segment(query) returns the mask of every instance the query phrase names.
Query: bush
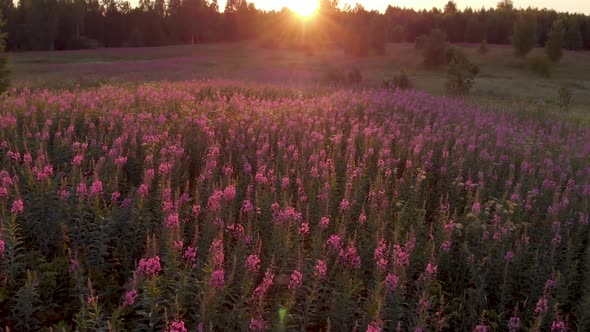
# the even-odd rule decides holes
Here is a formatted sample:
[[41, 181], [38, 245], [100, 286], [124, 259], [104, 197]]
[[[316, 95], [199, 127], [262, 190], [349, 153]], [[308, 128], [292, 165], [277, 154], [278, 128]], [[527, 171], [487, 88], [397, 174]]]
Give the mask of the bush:
[[349, 83], [354, 84], [358, 84], [362, 82], [362, 75], [359, 69], [355, 67], [356, 68], [353, 68], [349, 71], [347, 76], [348, 80]]
[[565, 26], [562, 20], [558, 19], [553, 24], [548, 34], [547, 41], [545, 47], [545, 52], [547, 56], [550, 60], [554, 62], [558, 62], [562, 58], [563, 54], [562, 48], [563, 48], [565, 40]]
[[480, 44], [479, 48], [478, 49], [478, 53], [480, 54], [484, 54], [488, 53], [489, 50], [488, 45], [486, 40], [483, 40]]
[[328, 67], [328, 68], [324, 70], [321, 77], [321, 81], [326, 84], [338, 84], [342, 83], [346, 81], [346, 76], [344, 75], [342, 70], [335, 67]]
[[456, 49], [453, 54], [447, 74], [446, 88], [449, 93], [461, 95], [469, 93], [474, 83], [475, 78], [479, 72], [479, 67], [471, 62], [466, 56], [462, 50]]
[[535, 56], [528, 59], [528, 66], [531, 71], [536, 74], [543, 77], [550, 77], [550, 62], [547, 57], [543, 56]]
[[415, 49], [419, 50], [423, 50], [425, 46], [427, 38], [427, 35], [422, 35], [415, 38]]
[[572, 90], [565, 86], [563, 86], [558, 89], [557, 94], [558, 92], [558, 103], [561, 108], [567, 111], [570, 108], [573, 95]]
[[510, 38], [516, 55], [520, 57], [525, 57], [534, 47], [536, 43], [536, 25], [535, 21], [531, 17], [523, 16], [518, 19], [514, 25], [513, 35]]
[[392, 79], [386, 80], [384, 80], [382, 86], [387, 89], [399, 89], [404, 90], [413, 88], [413, 85], [411, 81], [407, 75], [405, 71], [401, 71], [399, 74], [395, 75]]
[[426, 38], [424, 46], [422, 50], [424, 61], [424, 65], [428, 68], [436, 69], [446, 64], [447, 62], [447, 46], [446, 37], [445, 33], [438, 29], [433, 29], [430, 33]]
[[94, 39], [83, 36], [78, 36], [80, 37], [74, 37], [67, 41], [66, 49], [72, 50], [95, 49], [99, 48], [101, 47], [100, 42]]

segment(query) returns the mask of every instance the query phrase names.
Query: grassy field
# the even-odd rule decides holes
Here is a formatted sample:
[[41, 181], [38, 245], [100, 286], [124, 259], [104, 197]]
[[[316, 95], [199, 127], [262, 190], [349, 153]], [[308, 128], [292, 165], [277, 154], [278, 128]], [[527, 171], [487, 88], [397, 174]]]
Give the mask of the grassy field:
[[[152, 48], [131, 48], [57, 52], [32, 52], [11, 54], [15, 85], [32, 87], [69, 88], [77, 85], [86, 86], [107, 82], [137, 82], [159, 80], [185, 80], [207, 78], [223, 78], [264, 82], [308, 85], [319, 81], [326, 68], [341, 68], [345, 70], [356, 66], [361, 70], [365, 85], [377, 86], [386, 78], [390, 77], [403, 69], [410, 75], [416, 89], [435, 94], [444, 94], [445, 71], [429, 71], [422, 68], [420, 55], [412, 44], [388, 44], [386, 56], [372, 56], [364, 58], [356, 58], [337, 51], [318, 53], [310, 56], [301, 52], [261, 49], [252, 44], [225, 44], [175, 46]], [[562, 62], [553, 66], [551, 78], [543, 78], [528, 70], [526, 60], [515, 58], [510, 46], [492, 46], [486, 55], [477, 54], [477, 45], [457, 45], [463, 48], [472, 60], [480, 66], [481, 72], [471, 94], [479, 101], [511, 103], [521, 101], [554, 104], [557, 98], [557, 89], [561, 86], [568, 86], [573, 90], [573, 114], [583, 115], [590, 100], [590, 52], [566, 52]], [[531, 55], [544, 53], [542, 49], [535, 49]]]

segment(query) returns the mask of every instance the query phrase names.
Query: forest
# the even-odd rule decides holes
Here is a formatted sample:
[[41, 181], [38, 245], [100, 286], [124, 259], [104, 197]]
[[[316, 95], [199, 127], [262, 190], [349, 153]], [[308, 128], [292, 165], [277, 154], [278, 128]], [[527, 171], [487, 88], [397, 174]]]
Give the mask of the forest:
[[491, 44], [509, 44], [515, 24], [521, 19], [531, 22], [538, 46], [544, 46], [553, 23], [557, 20], [561, 20], [565, 29], [564, 47], [571, 50], [590, 49], [590, 16], [576, 13], [561, 13], [553, 10], [533, 8], [519, 9], [511, 0], [503, 0], [494, 8], [468, 8], [460, 10], [455, 2], [449, 1], [442, 9], [418, 10], [389, 6], [384, 13], [364, 9], [361, 5], [352, 6], [340, 6], [337, 0], [321, 0], [316, 19], [310, 22], [297, 18], [286, 8], [281, 11], [262, 11], [246, 0], [228, 0], [224, 9], [214, 0], [140, 0], [138, 6], [132, 6], [129, 1], [106, 0], [21, 0], [15, 5], [12, 0], [0, 0], [0, 9], [6, 22], [5, 30], [8, 34], [7, 47], [8, 51], [84, 49], [104, 47], [133, 47], [232, 41], [259, 40], [262, 45], [270, 47], [303, 47], [310, 48], [339, 46], [351, 50], [360, 55], [366, 54], [363, 49], [373, 48], [379, 50], [387, 42], [414, 42], [417, 37], [437, 28], [445, 33], [450, 43], [478, 43], [484, 40]]

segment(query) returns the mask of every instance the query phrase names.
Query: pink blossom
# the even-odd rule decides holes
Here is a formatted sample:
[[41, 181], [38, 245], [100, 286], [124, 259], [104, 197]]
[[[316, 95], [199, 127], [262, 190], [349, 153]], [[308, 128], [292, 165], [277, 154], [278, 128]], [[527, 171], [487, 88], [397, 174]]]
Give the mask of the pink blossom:
[[186, 327], [185, 326], [185, 322], [181, 320], [179, 321], [173, 321], [170, 325], [169, 330], [168, 328], [167, 332], [186, 332], [188, 331]]
[[504, 255], [504, 260], [506, 263], [510, 263], [514, 257], [515, 255], [513, 251], [512, 250], [508, 250], [510, 251], [506, 252], [505, 257]]
[[381, 323], [377, 321], [372, 321], [368, 326], [366, 332], [382, 332]]
[[301, 286], [302, 282], [303, 275], [302, 274], [299, 270], [294, 270], [292, 274], [291, 273], [290, 282], [288, 288], [291, 289], [297, 289]]
[[251, 254], [247, 257], [246, 262], [246, 267], [249, 272], [257, 273], [260, 268], [260, 263], [261, 261], [258, 255], [254, 254]]
[[230, 202], [234, 200], [236, 196], [236, 189], [233, 185], [229, 185], [231, 186], [226, 187], [223, 192], [223, 199], [228, 202]]
[[170, 213], [166, 218], [166, 227], [171, 228], [177, 228], [179, 225], [179, 217], [178, 213]]
[[4, 241], [0, 239], [0, 257], [2, 257], [5, 250], [5, 243]]
[[397, 290], [399, 280], [398, 276], [390, 273], [388, 273], [388, 274], [385, 281], [386, 286], [389, 292], [395, 292], [396, 288]]
[[534, 311], [535, 315], [541, 315], [546, 313], [548, 309], [548, 302], [546, 297], [544, 296], [540, 298], [539, 299], [537, 303]]
[[92, 184], [90, 188], [90, 194], [91, 196], [95, 196], [102, 193], [103, 189], [103, 186], [101, 181], [97, 179], [92, 183]]
[[327, 267], [326, 263], [322, 260], [317, 260], [316, 267], [315, 265], [314, 272], [314, 277], [318, 279], [322, 279], [326, 277], [327, 273]]
[[387, 267], [389, 260], [388, 262], [387, 251], [387, 244], [385, 240], [381, 239], [379, 242], [378, 246], [375, 248], [374, 253], [374, 259], [376, 264], [378, 268], [381, 272], [384, 272]]
[[324, 230], [327, 229], [330, 223], [330, 218], [328, 217], [322, 217], [320, 221], [320, 228]]
[[364, 225], [365, 224], [367, 220], [367, 215], [366, 217], [365, 213], [362, 213], [359, 215], [358, 222], [360, 225]]
[[517, 316], [512, 316], [509, 320], [508, 324], [509, 330], [511, 332], [518, 332], [520, 329], [520, 318]]
[[552, 321], [551, 330], [551, 332], [566, 332], [567, 330], [567, 328], [565, 322], [559, 319]]
[[137, 291], [134, 289], [131, 290], [126, 292], [125, 297], [123, 303], [123, 305], [128, 306], [130, 306], [134, 304], [137, 296]]
[[192, 246], [188, 246], [185, 250], [184, 254], [183, 255], [183, 259], [192, 267], [194, 267], [196, 262], [197, 256], [197, 251], [196, 247]]
[[265, 273], [264, 277], [262, 281], [255, 289], [252, 295], [252, 300], [262, 301], [263, 298], [269, 289], [272, 285], [274, 280], [274, 274], [269, 268]]
[[310, 231], [309, 227], [309, 223], [307, 222], [302, 222], [299, 229], [299, 233], [302, 237], [303, 236], [309, 235]]
[[345, 198], [341, 201], [341, 202], [339, 207], [342, 212], [345, 212], [349, 210], [351, 206], [349, 201]]
[[23, 199], [17, 199], [12, 202], [11, 210], [11, 214], [15, 215], [23, 213], [24, 209]]
[[162, 270], [160, 262], [160, 257], [158, 256], [153, 256], [155, 257], [143, 258], [141, 259], [138, 265], [138, 273], [141, 274], [145, 275], [149, 277], [154, 276], [160, 273]]
[[261, 316], [257, 316], [259, 317], [255, 317], [251, 318], [249, 326], [249, 331], [256, 332], [261, 332], [265, 330], [265, 323]]
[[339, 253], [339, 256], [344, 265], [349, 268], [359, 269], [361, 266], [361, 259], [354, 244], [351, 243], [345, 250], [341, 249]]
[[147, 196], [149, 190], [147, 185], [145, 184], [141, 184], [137, 190], [137, 195], [141, 197], [143, 197]]
[[87, 187], [85, 183], [82, 182], [78, 184], [77, 188], [76, 195], [78, 198], [82, 198], [86, 195], [87, 191]]
[[224, 286], [225, 282], [224, 277], [224, 271], [223, 269], [219, 269], [214, 271], [213, 272], [209, 282], [209, 286], [215, 289], [220, 289]]

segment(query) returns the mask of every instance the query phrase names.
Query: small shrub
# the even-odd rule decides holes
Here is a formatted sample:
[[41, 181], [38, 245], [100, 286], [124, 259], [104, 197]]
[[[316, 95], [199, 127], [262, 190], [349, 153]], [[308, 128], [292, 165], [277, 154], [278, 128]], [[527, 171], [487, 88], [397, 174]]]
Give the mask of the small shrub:
[[462, 50], [456, 49], [453, 54], [447, 74], [446, 88], [449, 93], [461, 95], [469, 93], [474, 83], [475, 78], [479, 72], [479, 67], [470, 61], [466, 56]]
[[560, 107], [566, 111], [570, 109], [573, 94], [571, 89], [565, 86], [563, 86], [558, 89], [557, 94], [558, 92], [558, 103]]
[[353, 68], [349, 71], [347, 76], [348, 80], [349, 83], [353, 84], [357, 84], [361, 83], [362, 79], [362, 75], [359, 69], [355, 67], [356, 68]]
[[427, 35], [422, 35], [415, 38], [415, 49], [419, 50], [423, 50], [425, 46], [427, 38]]
[[413, 88], [413, 85], [411, 81], [405, 71], [401, 71], [399, 74], [395, 75], [392, 79], [386, 80], [384, 80], [382, 86], [387, 89], [399, 89], [404, 90]]
[[327, 69], [323, 71], [321, 78], [321, 81], [326, 84], [338, 84], [342, 83], [346, 81], [346, 76], [344, 75], [342, 70], [334, 67], [328, 67]]
[[515, 52], [516, 56], [520, 57], [524, 57], [535, 47], [537, 38], [536, 29], [537, 31], [536, 23], [533, 18], [527, 16], [523, 16], [517, 20], [514, 25], [513, 35], [510, 38], [513, 47]]
[[424, 65], [428, 68], [435, 69], [440, 67], [446, 64], [448, 59], [446, 37], [445, 33], [438, 29], [434, 29], [428, 36], [422, 50], [424, 61]]
[[84, 36], [80, 36], [78, 37], [74, 37], [70, 39], [67, 43], [66, 48], [70, 50], [96, 49], [101, 47], [100, 42], [94, 39], [89, 38]]
[[528, 59], [528, 66], [531, 71], [536, 74], [543, 77], [550, 77], [550, 62], [547, 57], [543, 56], [535, 56]]
[[562, 58], [563, 54], [562, 50], [564, 46], [565, 38], [565, 26], [562, 20], [557, 19], [553, 24], [548, 34], [547, 41], [545, 47], [545, 52], [547, 56], [550, 60], [554, 62], [558, 62]]
[[481, 54], [487, 54], [489, 50], [488, 45], [486, 40], [483, 40], [480, 44], [480, 45], [478, 49], [478, 53]]

